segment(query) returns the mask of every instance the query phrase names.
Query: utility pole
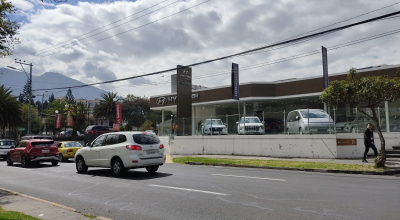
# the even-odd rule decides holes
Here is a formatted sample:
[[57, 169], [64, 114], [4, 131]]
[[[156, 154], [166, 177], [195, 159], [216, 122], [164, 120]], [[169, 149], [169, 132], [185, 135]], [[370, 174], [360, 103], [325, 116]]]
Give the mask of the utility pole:
[[[22, 68], [24, 69], [22, 65], [26, 65], [30, 66], [30, 74], [28, 78], [29, 80], [29, 101], [28, 118], [28, 129], [27, 133], [28, 135], [31, 134], [31, 109], [32, 91], [32, 63], [28, 64], [29, 63], [25, 63], [25, 61], [21, 62], [21, 60], [17, 61], [17, 59], [15, 59], [15, 63], [17, 63], [21, 64]], [[24, 71], [26, 74], [25, 70]]]
[[44, 107], [43, 106], [45, 94], [49, 91], [44, 91], [46, 92], [41, 95], [36, 95], [38, 96], [42, 96], [42, 100], [41, 111], [41, 121], [40, 124], [41, 122], [40, 129], [40, 134], [42, 134], [42, 127], [43, 115], [43, 111]]

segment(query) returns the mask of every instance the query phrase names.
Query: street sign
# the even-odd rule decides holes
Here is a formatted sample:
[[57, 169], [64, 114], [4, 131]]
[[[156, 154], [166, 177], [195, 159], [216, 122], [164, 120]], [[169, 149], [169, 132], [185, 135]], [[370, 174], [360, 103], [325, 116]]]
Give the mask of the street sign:
[[337, 139], [337, 145], [343, 145], [341, 146], [350, 145], [357, 145], [357, 139]]
[[18, 127], [17, 130], [20, 131], [25, 131], [25, 128], [23, 127]]
[[113, 124], [113, 130], [116, 131], [120, 131], [120, 124]]

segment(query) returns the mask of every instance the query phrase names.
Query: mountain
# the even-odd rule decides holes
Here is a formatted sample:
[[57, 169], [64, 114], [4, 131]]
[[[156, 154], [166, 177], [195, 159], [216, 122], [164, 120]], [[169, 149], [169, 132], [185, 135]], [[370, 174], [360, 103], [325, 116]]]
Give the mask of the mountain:
[[[33, 90], [38, 89], [46, 89], [51, 88], [73, 86], [84, 85], [84, 83], [74, 79], [68, 77], [59, 73], [51, 72], [47, 72], [39, 76], [33, 76], [32, 86]], [[0, 71], [0, 85], [4, 85], [11, 88], [13, 90], [12, 94], [18, 96], [20, 92], [22, 92], [25, 84], [28, 79], [24, 72], [20, 72], [2, 68]], [[100, 98], [100, 93], [107, 93], [107, 91], [91, 86], [75, 89], [71, 89], [75, 99], [83, 98], [84, 99], [92, 100], [96, 98]], [[67, 88], [62, 90], [54, 90], [48, 91], [49, 96], [52, 92], [56, 98], [65, 96], [67, 92]], [[39, 95], [46, 91], [34, 91], [34, 94]], [[41, 97], [38, 97], [34, 100], [41, 100]]]

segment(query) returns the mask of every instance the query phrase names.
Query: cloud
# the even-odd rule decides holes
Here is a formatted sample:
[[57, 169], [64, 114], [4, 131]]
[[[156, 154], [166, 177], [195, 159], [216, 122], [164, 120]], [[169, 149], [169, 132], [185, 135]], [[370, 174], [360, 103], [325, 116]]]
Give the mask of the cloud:
[[[5, 66], [26, 53], [40, 52], [35, 56], [24, 57], [27, 61], [34, 63], [34, 74], [39, 75], [47, 71], [58, 70], [63, 74], [86, 83], [118, 79], [162, 70], [231, 54], [281, 41], [346, 19], [396, 3], [394, 0], [387, 0], [367, 2], [359, 0], [334, 2], [330, 1], [257, 0], [247, 1], [238, 0], [224, 1], [211, 1], [176, 15], [171, 15], [204, 1], [194, 0], [182, 1], [157, 11], [170, 2], [164, 3], [114, 24], [131, 21], [116, 28], [99, 33], [101, 27], [143, 10], [160, 2], [156, 0], [139, 0], [135, 1], [96, 2], [73, 1], [69, 4], [58, 4], [44, 5], [31, 2], [34, 6], [19, 6], [26, 15], [25, 20], [20, 29], [22, 44], [16, 47], [15, 56], [0, 60], [1, 66]], [[230, 84], [230, 74], [231, 62], [236, 62], [242, 67], [268, 62], [315, 50], [320, 50], [321, 46], [331, 47], [336, 45], [396, 29], [400, 18], [396, 18], [376, 22], [355, 27], [299, 44], [277, 50], [219, 61], [193, 68], [194, 84], [210, 87]], [[400, 33], [334, 50], [328, 51], [329, 73], [343, 72], [352, 67], [363, 67], [384, 64], [400, 64], [400, 51], [395, 49], [400, 47]], [[241, 71], [240, 82], [266, 81], [322, 75], [321, 53], [299, 59]], [[97, 87], [122, 94], [151, 95], [170, 93], [169, 76], [176, 72], [168, 72], [164, 77], [158, 75], [116, 83], [102, 85]], [[332, 28], [395, 11], [400, 9], [400, 3], [391, 7], [348, 21], [322, 29]], [[29, 5], [27, 1], [19, 0], [17, 4]], [[50, 46], [57, 45], [46, 52], [42, 51]], [[158, 19], [163, 20], [147, 24]], [[158, 10], [148, 15], [144, 14]]]
[[29, 10], [33, 9], [34, 5], [30, 2], [25, 0], [12, 0], [12, 4], [18, 9], [25, 11], [29, 11]]

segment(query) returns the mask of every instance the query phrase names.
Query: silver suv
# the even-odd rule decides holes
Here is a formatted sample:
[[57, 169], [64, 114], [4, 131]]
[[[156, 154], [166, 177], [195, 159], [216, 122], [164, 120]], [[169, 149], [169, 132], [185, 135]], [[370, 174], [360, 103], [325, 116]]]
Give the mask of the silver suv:
[[201, 131], [202, 135], [219, 134], [223, 135], [227, 135], [227, 128], [225, 124], [219, 119], [206, 119], [204, 123], [203, 125], [202, 123], [202, 127]]
[[287, 119], [287, 127], [286, 131], [288, 134], [321, 133], [327, 133], [334, 130], [334, 124], [333, 120], [324, 110], [318, 109], [299, 109], [301, 110], [296, 110], [289, 112]]
[[15, 148], [16, 144], [14, 140], [6, 139], [0, 139], [0, 158], [6, 158], [6, 157], [8, 153], [11, 149]]
[[255, 116], [247, 116], [241, 118], [240, 122], [236, 122], [237, 126], [237, 131], [238, 135], [247, 134], [255, 134], [264, 135], [265, 133], [264, 124], [264, 120], [262, 123], [259, 118]]

